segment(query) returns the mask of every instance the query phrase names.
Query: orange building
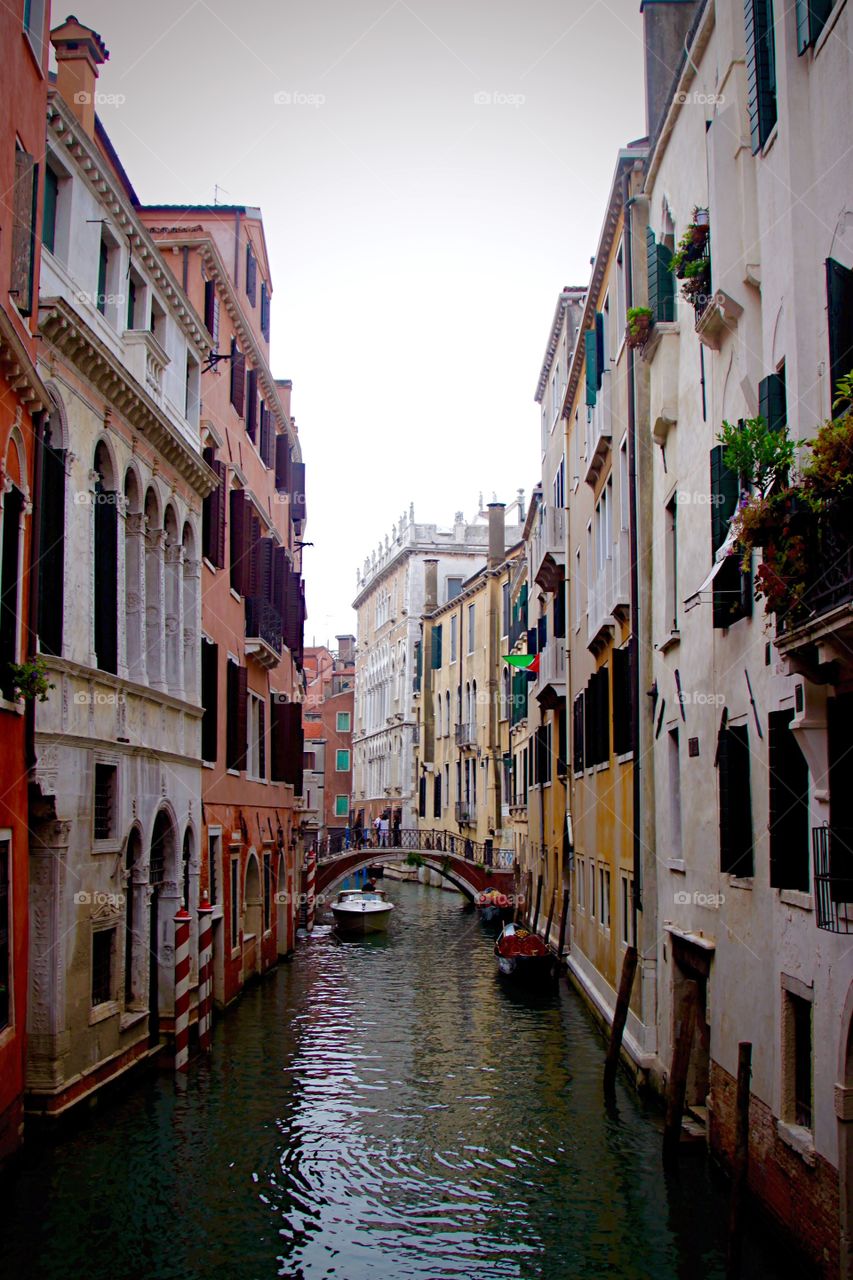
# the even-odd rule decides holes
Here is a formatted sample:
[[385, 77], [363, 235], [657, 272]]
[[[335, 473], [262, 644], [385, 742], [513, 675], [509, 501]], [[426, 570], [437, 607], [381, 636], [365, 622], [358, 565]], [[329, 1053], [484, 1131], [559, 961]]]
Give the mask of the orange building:
[[0, 10], [4, 90], [0, 104], [0, 240], [0, 552], [0, 868], [0, 1163], [16, 1149], [22, 1137], [28, 963], [28, 876], [27, 775], [32, 722], [31, 705], [21, 701], [11, 664], [22, 664], [32, 655], [31, 598], [31, 563], [34, 537], [33, 508], [36, 440], [49, 398], [35, 370], [41, 225], [45, 181], [44, 148], [47, 78], [48, 5], [16, 2]]
[[306, 737], [314, 743], [311, 767], [316, 774], [322, 765], [322, 782], [317, 788], [317, 839], [339, 844], [351, 822], [353, 753], [352, 748], [355, 672], [355, 636], [339, 635], [337, 653], [324, 646], [307, 648], [305, 656], [306, 690], [304, 713]]
[[301, 861], [302, 730], [304, 590], [301, 573], [302, 547], [306, 516], [304, 470], [296, 427], [290, 413], [291, 383], [273, 379], [269, 365], [271, 281], [260, 210], [243, 206], [151, 206], [140, 213], [210, 333], [214, 352], [201, 378], [201, 433], [205, 459], [219, 477], [219, 485], [204, 503], [202, 537], [202, 692], [203, 826], [201, 884], [213, 906], [214, 996], [218, 1005], [228, 1004], [249, 980], [267, 970], [294, 946], [296, 879]]

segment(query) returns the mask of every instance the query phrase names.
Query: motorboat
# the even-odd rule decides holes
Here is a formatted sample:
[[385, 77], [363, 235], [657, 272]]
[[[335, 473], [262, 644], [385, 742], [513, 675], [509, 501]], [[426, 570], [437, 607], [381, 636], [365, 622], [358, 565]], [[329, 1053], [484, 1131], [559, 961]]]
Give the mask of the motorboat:
[[388, 900], [385, 891], [373, 888], [343, 889], [330, 905], [338, 932], [349, 935], [360, 935], [386, 931], [394, 904]]
[[525, 928], [510, 923], [505, 925], [495, 944], [494, 951], [498, 964], [498, 972], [502, 978], [530, 987], [543, 986], [553, 981], [557, 975], [557, 962], [551, 951], [539, 937]]

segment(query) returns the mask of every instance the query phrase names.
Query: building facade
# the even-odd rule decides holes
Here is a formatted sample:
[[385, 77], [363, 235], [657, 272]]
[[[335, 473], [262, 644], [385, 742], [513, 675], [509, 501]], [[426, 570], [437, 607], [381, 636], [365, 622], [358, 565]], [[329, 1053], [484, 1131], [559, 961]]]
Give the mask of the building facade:
[[13, 669], [31, 661], [35, 647], [31, 614], [34, 544], [37, 539], [33, 515], [37, 446], [50, 400], [36, 366], [38, 351], [38, 300], [42, 217], [47, 179], [43, 159], [47, 85], [48, 5], [31, 6], [21, 3], [5, 7], [0, 16], [0, 42], [4, 51], [4, 92], [0, 112], [0, 182], [6, 195], [0, 207], [0, 526], [0, 774], [4, 780], [0, 805], [0, 1165], [16, 1150], [22, 1138], [26, 1051], [28, 968], [28, 776], [32, 747], [32, 701], [21, 698], [23, 674]]

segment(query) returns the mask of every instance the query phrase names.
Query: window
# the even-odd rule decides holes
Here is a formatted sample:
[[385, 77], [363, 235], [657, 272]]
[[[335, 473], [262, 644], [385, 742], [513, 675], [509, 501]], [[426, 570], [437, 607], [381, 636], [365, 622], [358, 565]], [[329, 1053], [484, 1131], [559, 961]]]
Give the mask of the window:
[[502, 587], [502, 636], [507, 637], [510, 631], [511, 614], [510, 601], [510, 587], [509, 582], [503, 582]]
[[809, 815], [809, 769], [791, 726], [794, 716], [794, 710], [770, 712], [768, 719], [769, 826], [770, 882], [772, 887], [808, 892], [809, 887], [810, 822]]
[[783, 1030], [784, 1041], [783, 1046], [784, 1077], [783, 1086], [783, 1114], [787, 1121], [811, 1130], [813, 1123], [813, 1045], [812, 1000], [789, 990], [783, 990], [784, 1011]]
[[231, 352], [230, 397], [231, 403], [239, 417], [243, 418], [245, 410], [245, 397], [246, 383], [245, 356], [239, 349], [236, 338], [232, 337], [231, 342]]
[[582, 773], [584, 766], [584, 694], [580, 693], [575, 698], [573, 704], [572, 749], [573, 770], [575, 774]]
[[271, 923], [272, 878], [271, 867], [271, 855], [268, 853], [263, 853], [263, 924], [264, 932], [269, 932]]
[[44, 51], [45, 0], [25, 0], [23, 24], [25, 32], [35, 53], [38, 64], [42, 67]]
[[351, 752], [347, 749], [340, 749], [336, 751], [336, 772], [345, 772], [349, 771], [351, 766], [350, 762]]
[[218, 350], [220, 311], [220, 304], [215, 280], [205, 280], [204, 287], [204, 319], [205, 325], [211, 335], [214, 351]]
[[434, 776], [433, 785], [433, 814], [434, 818], [440, 818], [442, 811], [442, 776], [440, 772], [436, 772]]
[[776, 123], [777, 111], [774, 22], [773, 0], [745, 0], [745, 29], [747, 60], [748, 94], [748, 107], [753, 153], [757, 153], [763, 147]]
[[419, 780], [419, 789], [418, 793], [419, 797], [418, 811], [418, 815], [421, 819], [426, 818], [427, 812], [427, 789], [426, 776], [424, 773]]
[[256, 290], [257, 280], [257, 262], [251, 244], [247, 242], [246, 249], [246, 277], [245, 288], [247, 299], [254, 308], [256, 302], [257, 294]]
[[268, 343], [270, 336], [270, 297], [266, 283], [261, 281], [261, 306], [260, 325], [262, 334]]
[[665, 566], [665, 634], [673, 634], [678, 631], [678, 547], [677, 500], [674, 496], [665, 508], [665, 544], [664, 548]]
[[648, 303], [653, 322], [673, 322], [675, 317], [675, 277], [670, 267], [672, 256], [671, 250], [664, 241], [657, 242], [653, 229], [650, 225], [646, 230], [646, 238], [648, 285]]
[[349, 733], [351, 730], [351, 713], [347, 712], [336, 712], [336, 731], [340, 733]]
[[238, 858], [232, 858], [230, 870], [230, 938], [232, 951], [239, 943], [239, 915], [240, 911], [239, 890], [239, 862]]
[[266, 779], [265, 720], [265, 700], [250, 691], [248, 695], [247, 720], [248, 746], [246, 768], [247, 776], [262, 781]]
[[200, 366], [187, 349], [186, 358], [185, 383], [185, 398], [184, 415], [188, 423], [198, 426], [200, 401]]
[[624, 755], [632, 751], [632, 690], [630, 649], [624, 648], [613, 651], [612, 657], [613, 667], [613, 752], [618, 756]]
[[226, 708], [227, 715], [226, 734], [226, 769], [238, 771], [246, 769], [246, 761], [248, 737], [247, 715], [248, 705], [247, 669], [229, 658], [227, 665]]
[[20, 609], [20, 558], [21, 524], [23, 508], [23, 496], [14, 484], [2, 497], [2, 551], [0, 555], [0, 691], [5, 699], [12, 701], [16, 695], [9, 665], [17, 662], [19, 657]]
[[349, 798], [348, 794], [338, 794], [335, 798], [334, 812], [336, 817], [340, 817], [347, 818], [349, 814]]
[[589, 868], [589, 914], [591, 919], [594, 919], [596, 914], [596, 868], [594, 862], [590, 859]]
[[94, 783], [94, 840], [107, 840], [115, 838], [117, 829], [117, 796], [118, 774], [117, 766], [104, 763], [96, 763]]
[[[729, 554], [723, 559], [713, 579], [713, 627], [725, 628], [750, 615], [752, 610], [752, 589], [751, 574], [742, 572], [740, 554]], [[718, 445], [711, 450], [710, 462], [711, 482], [711, 520], [712, 552], [714, 556], [723, 545], [728, 534], [730, 521], [736, 510], [740, 494], [740, 477], [725, 464], [723, 447]]]
[[59, 192], [59, 178], [56, 172], [48, 166], [45, 171], [45, 183], [42, 234], [42, 245], [51, 252], [55, 253], [57, 216], [57, 208]]
[[457, 662], [458, 640], [458, 617], [454, 613], [449, 620], [450, 630], [450, 663]]
[[12, 243], [10, 292], [20, 313], [29, 317], [33, 308], [33, 293], [36, 250], [36, 220], [38, 197], [38, 166], [31, 155], [18, 146], [15, 153], [15, 173], [13, 199]]
[[680, 746], [678, 728], [668, 731], [668, 773], [669, 779], [670, 839], [670, 857], [677, 860], [682, 858], [682, 811], [680, 773]]
[[817, 42], [823, 30], [833, 6], [834, 0], [796, 0], [797, 36], [797, 44], [798, 54], [802, 55], [809, 46]]
[[551, 761], [552, 753], [552, 728], [550, 723], [536, 727], [535, 735], [535, 777], [538, 785], [543, 786], [550, 783], [552, 779]]
[[611, 907], [610, 903], [611, 883], [611, 873], [608, 868], [599, 867], [599, 921], [603, 929], [609, 931], [611, 920]]
[[[117, 317], [117, 303], [125, 301], [120, 295], [119, 279], [120, 255], [119, 248], [106, 228], [102, 226], [99, 250], [97, 291], [95, 301], [96, 309], [114, 325]], [[161, 334], [157, 334], [158, 340], [164, 345]]]
[[208, 835], [208, 899], [211, 906], [217, 905], [219, 901], [218, 895], [219, 891], [220, 862], [222, 850], [222, 839], [220, 830], [215, 832], [211, 830]]
[[610, 754], [610, 681], [608, 668], [604, 667], [591, 676], [584, 693], [583, 727], [584, 731], [584, 765], [588, 768], [609, 762]]
[[430, 665], [432, 670], [437, 670], [441, 668], [442, 664], [442, 625], [438, 624], [431, 627], [431, 661]]
[[625, 337], [627, 320], [626, 319], [626, 289], [624, 251], [624, 245], [621, 241], [617, 250], [616, 263], [616, 298], [615, 343], [614, 358]]
[[719, 782], [720, 864], [722, 872], [741, 877], [751, 877], [754, 872], [750, 772], [750, 752], [747, 726], [728, 726], [724, 724], [720, 729], [717, 748], [717, 763]]
[[849, 270], [830, 257], [826, 262], [828, 327], [830, 378], [830, 399], [835, 399], [837, 381], [853, 369], [853, 271]]
[[104, 445], [100, 444], [96, 451], [94, 465], [96, 476], [94, 499], [94, 644], [97, 664], [100, 669], [116, 674], [118, 661], [117, 592], [118, 564], [118, 494], [113, 491], [109, 458]]
[[468, 606], [467, 622], [468, 654], [472, 654], [475, 648], [476, 626], [476, 605], [473, 603]]
[[448, 602], [457, 597], [461, 592], [463, 579], [460, 577], [448, 577], [446, 581], [446, 599]]
[[114, 962], [116, 935], [116, 928], [101, 928], [92, 933], [92, 970], [91, 1003], [93, 1007], [112, 1001], [114, 997]]
[[584, 912], [585, 888], [585, 863], [582, 857], [576, 858], [575, 874], [577, 907], [580, 912]]
[[203, 761], [216, 762], [218, 753], [218, 646], [203, 638], [201, 648], [201, 696], [203, 711], [201, 730], [201, 753]]
[[258, 372], [254, 367], [248, 370], [246, 385], [246, 402], [245, 423], [247, 435], [253, 443], [257, 443], [258, 407], [258, 394], [257, 390], [258, 380]]
[[9, 1025], [11, 1018], [11, 923], [10, 866], [10, 840], [5, 838], [0, 841], [0, 1029]]
[[632, 896], [632, 884], [626, 876], [620, 876], [620, 905], [621, 941], [624, 946], [632, 945], [633, 940], [631, 900]]

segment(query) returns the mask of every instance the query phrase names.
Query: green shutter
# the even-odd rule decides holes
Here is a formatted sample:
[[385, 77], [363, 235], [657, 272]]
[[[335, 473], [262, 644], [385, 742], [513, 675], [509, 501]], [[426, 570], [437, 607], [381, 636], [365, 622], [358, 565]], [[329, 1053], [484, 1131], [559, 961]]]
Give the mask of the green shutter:
[[853, 371], [853, 272], [829, 257], [826, 261], [827, 282], [828, 326], [831, 390], [831, 399], [835, 398], [838, 379]]
[[797, 44], [798, 54], [802, 55], [809, 46], [816, 43], [822, 32], [831, 11], [834, 0], [796, 0]]
[[647, 262], [648, 296], [648, 306], [652, 313], [653, 320], [657, 321], [659, 317], [660, 302], [659, 297], [659, 280], [657, 250], [657, 246], [653, 229], [647, 225], [646, 232]]
[[745, 0], [745, 32], [747, 59], [748, 89], [748, 106], [753, 154], [762, 148], [775, 124], [777, 115], [773, 1], [769, 0]]
[[57, 207], [58, 189], [58, 177], [49, 167], [45, 169], [45, 180], [42, 243], [52, 254], [55, 250], [55, 242]]
[[712, 555], [715, 555], [727, 536], [730, 519], [736, 508], [740, 493], [738, 475], [726, 465], [723, 458], [723, 446], [717, 445], [711, 450], [710, 465]]
[[779, 431], [784, 430], [787, 424], [786, 389], [784, 376], [779, 374], [772, 374], [760, 381], [759, 386], [759, 412], [771, 430]]
[[584, 334], [585, 354], [586, 396], [586, 404], [592, 408], [596, 402], [598, 384], [597, 353], [597, 338], [595, 329], [590, 329]]
[[432, 625], [431, 640], [431, 669], [436, 670], [440, 669], [442, 665], [442, 624]]
[[606, 359], [604, 335], [604, 318], [602, 313], [596, 312], [595, 319], [596, 354], [596, 372], [597, 376], [596, 389], [600, 389], [602, 382], [603, 373], [607, 362]]
[[663, 243], [657, 244], [652, 227], [646, 227], [647, 257], [648, 303], [654, 322], [673, 322], [675, 317], [675, 281], [670, 266], [672, 258], [671, 250]]

